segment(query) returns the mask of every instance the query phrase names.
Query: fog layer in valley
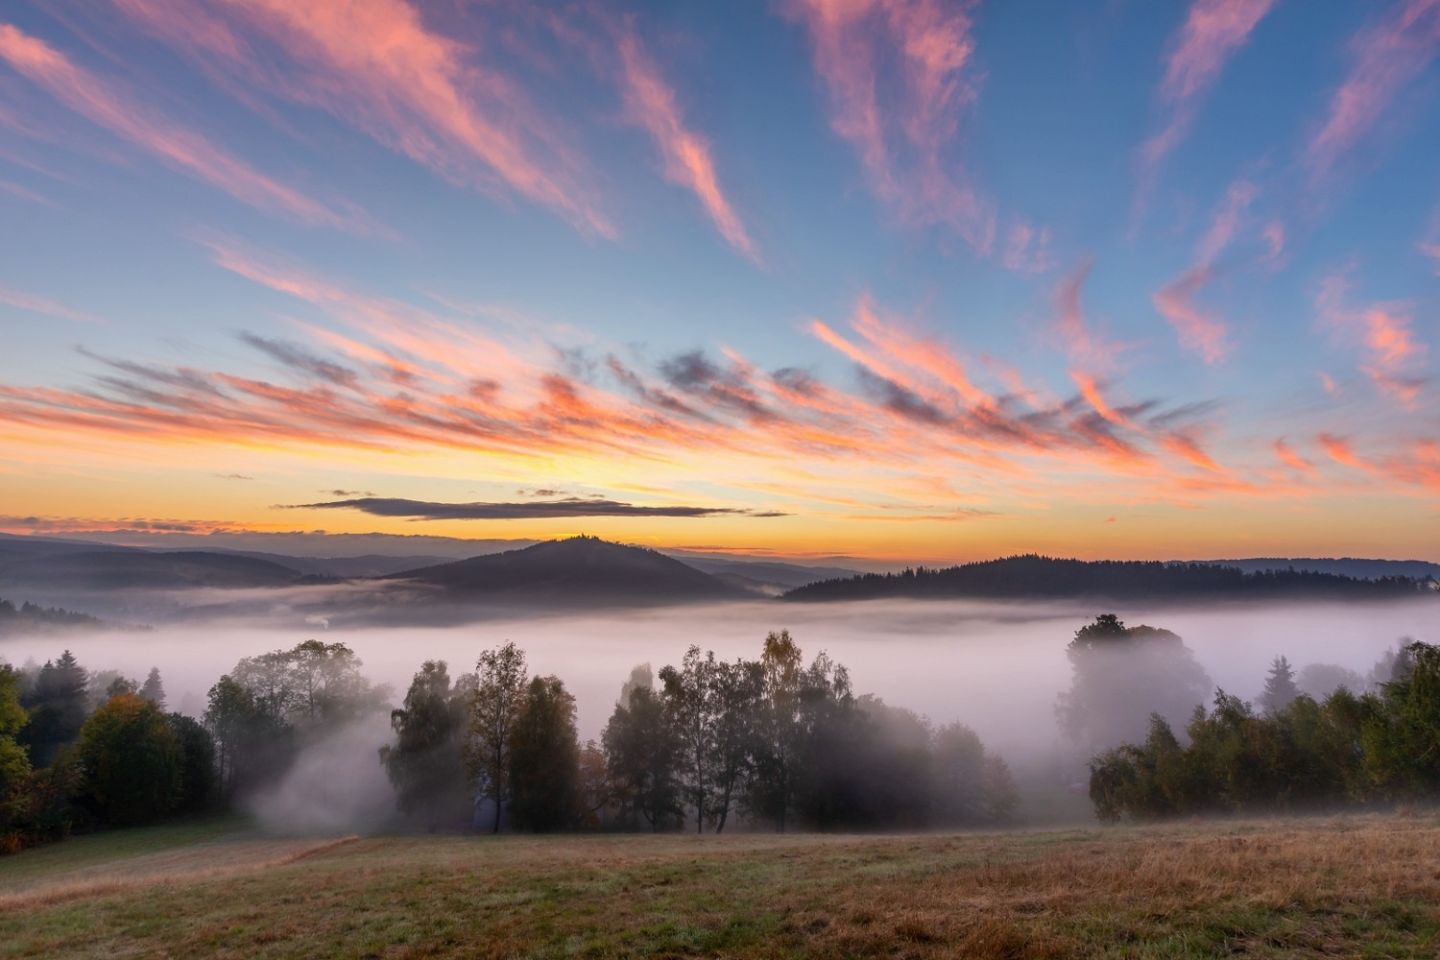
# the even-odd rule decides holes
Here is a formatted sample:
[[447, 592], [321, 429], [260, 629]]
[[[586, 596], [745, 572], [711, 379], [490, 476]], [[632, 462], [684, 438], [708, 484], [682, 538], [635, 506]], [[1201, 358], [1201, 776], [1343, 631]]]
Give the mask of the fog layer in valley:
[[1075, 630], [1100, 612], [1116, 612], [1128, 623], [1167, 627], [1180, 635], [1218, 686], [1249, 699], [1258, 694], [1271, 658], [1282, 653], [1297, 667], [1316, 662], [1339, 664], [1363, 675], [1402, 635], [1434, 641], [1434, 602], [1297, 606], [1228, 605], [1098, 610], [1088, 606], [927, 601], [894, 601], [812, 606], [761, 602], [496, 621], [451, 628], [340, 629], [264, 629], [213, 622], [160, 627], [148, 632], [102, 632], [14, 637], [0, 641], [0, 656], [14, 665], [52, 658], [68, 647], [89, 670], [113, 669], [142, 678], [151, 666], [160, 666], [172, 707], [199, 716], [207, 689], [241, 658], [292, 645], [313, 636], [349, 645], [364, 661], [368, 678], [392, 686], [396, 703], [424, 659], [446, 659], [455, 673], [473, 669], [479, 651], [510, 639], [526, 651], [532, 673], [559, 675], [577, 699], [581, 739], [598, 736], [632, 665], [675, 663], [694, 642], [724, 659], [756, 656], [767, 631], [787, 627], [809, 656], [824, 649], [850, 669], [856, 688], [921, 713], [938, 723], [959, 720], [973, 727], [989, 745], [1007, 755], [1046, 748], [1058, 737], [1053, 712], [1056, 694], [1070, 684], [1070, 666], [1064, 651]]

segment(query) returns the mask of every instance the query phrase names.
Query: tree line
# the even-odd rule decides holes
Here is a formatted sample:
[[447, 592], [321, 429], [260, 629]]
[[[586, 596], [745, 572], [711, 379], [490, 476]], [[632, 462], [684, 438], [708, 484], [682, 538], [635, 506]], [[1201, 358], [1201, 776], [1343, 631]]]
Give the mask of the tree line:
[[393, 741], [378, 748], [378, 760], [394, 783], [398, 814], [429, 830], [471, 827], [536, 831], [589, 829], [722, 831], [732, 825], [779, 829], [907, 829], [1005, 823], [1019, 803], [1010, 770], [963, 724], [934, 727], [923, 717], [852, 690], [847, 670], [821, 652], [808, 663], [788, 631], [768, 635], [757, 659], [726, 661], [692, 646], [677, 665], [631, 671], [599, 740], [579, 742], [574, 698], [559, 677], [530, 675], [523, 652], [510, 642], [480, 654], [474, 671], [452, 677], [444, 661], [425, 661], [398, 707], [390, 710], [391, 691], [364, 678], [361, 660], [344, 644], [308, 640], [294, 647], [242, 659], [210, 688], [202, 719], [169, 712], [158, 668], [141, 683], [110, 671], [87, 671], [69, 651], [37, 668], [19, 670], [0, 664], [0, 850], [12, 850], [79, 831], [149, 822], [234, 805], [277, 784], [306, 749], [354, 722], [389, 712]]
[[97, 627], [103, 625], [100, 620], [90, 615], [58, 608], [44, 607], [27, 601], [18, 605], [9, 600], [0, 598], [0, 633], [28, 631], [58, 628]]
[[1196, 704], [1178, 736], [1173, 721], [1158, 713], [1150, 715], [1143, 738], [1103, 750], [1089, 762], [1089, 796], [1101, 821], [1157, 819], [1185, 815], [1297, 812], [1373, 806], [1440, 799], [1440, 647], [1409, 640], [1375, 666], [1368, 684], [1349, 671], [1325, 672], [1339, 682], [1320, 697], [1303, 690], [1293, 667], [1283, 655], [1273, 661], [1257, 705], [1216, 688], [1210, 708]]
[[91, 675], [67, 650], [59, 657], [28, 673], [0, 664], [0, 852], [10, 852], [41, 841], [63, 838], [76, 831], [111, 825], [131, 825], [208, 809], [215, 798], [215, 759], [212, 737], [202, 724], [190, 717], [166, 710], [166, 697], [158, 669], [152, 669], [143, 683], [106, 673]]
[[476, 672], [452, 681], [443, 662], [428, 661], [416, 675], [402, 706], [391, 715], [397, 741], [380, 752], [403, 810], [432, 828], [465, 819], [480, 799], [489, 829], [499, 831], [504, 823], [526, 830], [596, 829], [721, 831], [738, 821], [773, 830], [917, 828], [1006, 823], [1018, 804], [1014, 783], [1003, 760], [985, 751], [977, 735], [958, 723], [936, 729], [922, 717], [852, 690], [847, 670], [822, 653], [807, 664], [788, 631], [769, 634], [757, 659], [725, 661], [692, 645], [677, 666], [637, 667], [625, 683], [600, 739], [581, 744], [576, 731], [574, 699], [557, 676], [529, 676], [523, 651], [509, 643], [481, 655]]
[[1434, 579], [1397, 576], [1362, 579], [1339, 574], [1289, 568], [1248, 572], [1219, 564], [1148, 561], [1081, 561], [1028, 554], [941, 568], [916, 567], [893, 573], [866, 573], [847, 578], [825, 580], [798, 587], [782, 595], [785, 600], [816, 601], [901, 597], [914, 598], [973, 597], [986, 598], [1095, 596], [1108, 598], [1214, 596], [1253, 597], [1315, 597], [1382, 598], [1435, 592]]

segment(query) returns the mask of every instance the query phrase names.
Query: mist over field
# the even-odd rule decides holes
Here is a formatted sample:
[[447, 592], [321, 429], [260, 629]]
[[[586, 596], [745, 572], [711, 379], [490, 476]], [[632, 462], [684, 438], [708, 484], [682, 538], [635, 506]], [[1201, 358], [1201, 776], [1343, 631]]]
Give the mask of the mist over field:
[[[1298, 669], [1313, 663], [1336, 664], [1362, 675], [1402, 637], [1436, 641], [1433, 598], [1384, 602], [1291, 604], [1215, 603], [1193, 606], [1135, 604], [1129, 608], [1080, 602], [1014, 604], [956, 601], [870, 601], [825, 605], [787, 605], [763, 601], [496, 619], [454, 627], [326, 629], [318, 618], [283, 627], [230, 620], [195, 619], [140, 632], [116, 630], [10, 637], [0, 641], [0, 658], [18, 666], [31, 659], [42, 663], [68, 648], [91, 670], [109, 669], [142, 678], [152, 665], [161, 667], [171, 707], [197, 717], [204, 709], [206, 690], [241, 658], [290, 646], [312, 637], [347, 644], [364, 662], [363, 672], [371, 681], [389, 685], [397, 705], [414, 673], [425, 659], [445, 659], [454, 673], [470, 671], [480, 651], [510, 640], [525, 650], [533, 673], [559, 675], [576, 698], [581, 740], [599, 736], [632, 665], [677, 663], [690, 643], [714, 650], [719, 658], [754, 657], [768, 631], [788, 627], [808, 657], [823, 650], [849, 668], [856, 689], [925, 715], [938, 724], [957, 720], [971, 726], [988, 745], [1014, 764], [1043, 753], [1062, 741], [1053, 715], [1056, 697], [1071, 681], [1066, 645], [1078, 628], [1102, 612], [1117, 612], [1127, 624], [1165, 627], [1179, 634], [1218, 687], [1249, 700], [1258, 695], [1271, 659], [1283, 653]], [[379, 747], [387, 730], [378, 723], [365, 749]]]

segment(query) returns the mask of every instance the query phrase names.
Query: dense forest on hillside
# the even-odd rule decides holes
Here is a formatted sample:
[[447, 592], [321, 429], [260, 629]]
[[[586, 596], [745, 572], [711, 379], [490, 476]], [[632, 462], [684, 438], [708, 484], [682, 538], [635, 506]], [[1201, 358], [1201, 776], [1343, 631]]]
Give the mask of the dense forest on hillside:
[[941, 568], [916, 567], [895, 573], [868, 573], [849, 578], [820, 581], [786, 592], [784, 599], [802, 601], [854, 600], [896, 597], [921, 598], [1103, 597], [1112, 599], [1210, 597], [1259, 598], [1271, 599], [1289, 597], [1391, 598], [1433, 589], [1433, 581], [1399, 577], [1361, 579], [1335, 574], [1291, 569], [1244, 572], [1236, 568], [1202, 563], [1168, 563], [1156, 561], [1087, 561], [1052, 558], [1030, 554]]

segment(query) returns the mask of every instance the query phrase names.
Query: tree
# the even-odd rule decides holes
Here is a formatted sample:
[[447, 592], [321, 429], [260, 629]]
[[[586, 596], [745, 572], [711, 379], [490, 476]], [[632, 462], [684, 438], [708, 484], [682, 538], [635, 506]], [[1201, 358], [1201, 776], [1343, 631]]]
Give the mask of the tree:
[[1006, 824], [1012, 821], [1020, 804], [1019, 790], [1008, 766], [1001, 757], [987, 753], [984, 758], [981, 780], [982, 821], [991, 824]]
[[518, 828], [537, 831], [558, 830], [574, 825], [579, 810], [580, 753], [577, 734], [575, 700], [556, 676], [531, 678], [512, 731], [509, 764], [512, 819]]
[[397, 741], [380, 749], [380, 760], [397, 792], [397, 803], [401, 811], [424, 822], [432, 833], [442, 823], [463, 821], [470, 809], [470, 785], [465, 771], [464, 748], [467, 716], [474, 683], [452, 685], [445, 661], [426, 661], [414, 676], [402, 707], [391, 712], [391, 725]]
[[622, 821], [631, 823], [636, 814], [655, 832], [682, 825], [684, 816], [678, 770], [681, 747], [675, 729], [668, 723], [664, 701], [650, 686], [630, 686], [627, 702], [617, 705], [602, 735], [609, 785]]
[[166, 705], [166, 697], [160, 673], [157, 667], [152, 667], [139, 691], [140, 696], [163, 710]]
[[717, 666], [713, 652], [702, 656], [699, 646], [691, 645], [685, 653], [680, 670], [668, 665], [661, 670], [662, 693], [669, 722], [676, 730], [680, 747], [681, 782], [685, 796], [696, 815], [696, 833], [703, 832], [710, 811], [710, 801], [715, 788], [718, 712], [716, 684]]
[[787, 814], [793, 806], [796, 792], [796, 769], [803, 733], [800, 723], [802, 684], [802, 661], [800, 649], [786, 629], [766, 635], [760, 661], [763, 680], [761, 704], [756, 716], [753, 760], [754, 768], [747, 804], [753, 812], [775, 821], [778, 832], [784, 832]]
[[131, 694], [120, 694], [103, 706], [83, 725], [78, 746], [79, 757], [84, 770], [86, 795], [103, 823], [132, 824], [158, 819], [176, 808], [182, 799], [184, 758], [178, 737], [157, 706]]
[[1273, 659], [1260, 700], [1263, 710], [1268, 714], [1277, 714], [1292, 703], [1301, 693], [1295, 681], [1295, 674], [1287, 658], [1282, 655]]
[[711, 807], [717, 834], [723, 831], [733, 805], [740, 797], [745, 780], [750, 775], [752, 750], [756, 733], [756, 715], [761, 704], [764, 685], [764, 668], [759, 662], [739, 660], [733, 663], [721, 662], [716, 665], [712, 678], [714, 712], [712, 777], [714, 786]]
[[1300, 691], [1319, 701], [1323, 701], [1338, 689], [1345, 689], [1355, 694], [1365, 693], [1366, 681], [1362, 676], [1354, 671], [1340, 665], [1324, 663], [1310, 663], [1301, 669], [1296, 678], [1296, 683]]
[[523, 703], [526, 684], [526, 663], [524, 653], [508, 640], [503, 646], [482, 653], [477, 663], [478, 683], [471, 703], [471, 766], [481, 781], [484, 795], [495, 804], [493, 832], [499, 833], [503, 805], [508, 799], [508, 780], [512, 734]]
[[982, 742], [974, 731], [961, 723], [952, 723], [935, 731], [932, 743], [936, 798], [935, 809], [937, 824], [955, 826], [981, 822], [985, 817], [984, 777], [986, 756]]
[[37, 767], [47, 767], [62, 746], [75, 741], [89, 711], [87, 696], [88, 673], [67, 649], [55, 662], [47, 661], [38, 673], [33, 691], [22, 702], [29, 712], [29, 720], [19, 740], [29, 748], [31, 762]]
[[0, 664], [0, 854], [19, 847], [20, 840], [17, 834], [26, 806], [25, 792], [31, 772], [31, 767], [27, 750], [15, 739], [29, 719], [19, 700], [19, 674], [7, 664]]
[[1440, 647], [1411, 641], [1398, 648], [1394, 661], [1399, 666], [1391, 671], [1392, 680], [1384, 682], [1363, 728], [1364, 766], [1372, 781], [1385, 797], [1397, 799], [1433, 798], [1440, 793]]
[[203, 720], [215, 743], [218, 784], [221, 795], [228, 797], [243, 792], [280, 775], [288, 763], [293, 745], [289, 730], [282, 718], [273, 712], [272, 701], [259, 698], [248, 688], [227, 673], [208, 692], [208, 705]]
[[579, 782], [578, 786], [581, 808], [580, 812], [582, 824], [588, 826], [606, 826], [606, 812], [612, 801], [612, 795], [604, 750], [595, 740], [588, 740], [581, 748], [579, 758]]
[[333, 727], [380, 707], [387, 695], [385, 689], [373, 687], [361, 673], [362, 661], [343, 643], [326, 643], [311, 639], [288, 650], [280, 650], [241, 660], [229, 676], [250, 691], [265, 712], [301, 729]]
[[87, 689], [87, 698], [88, 706], [87, 715], [100, 707], [112, 697], [122, 693], [135, 693], [139, 686], [120, 671], [109, 669], [102, 669], [88, 672]]
[[[218, 794], [218, 780], [215, 741], [203, 725], [194, 719], [179, 713], [171, 713], [165, 716], [181, 748], [181, 795], [176, 812], [193, 813], [202, 812], [210, 807]], [[160, 706], [142, 695], [141, 699], [159, 708]]]
[[1072, 666], [1072, 686], [1057, 698], [1056, 717], [1068, 737], [1088, 755], [1145, 734], [1151, 713], [1159, 713], [1172, 723], [1180, 723], [1207, 698], [1212, 682], [1178, 635], [1168, 630], [1143, 625], [1129, 628], [1114, 614], [1103, 614], [1077, 631], [1066, 652]]

